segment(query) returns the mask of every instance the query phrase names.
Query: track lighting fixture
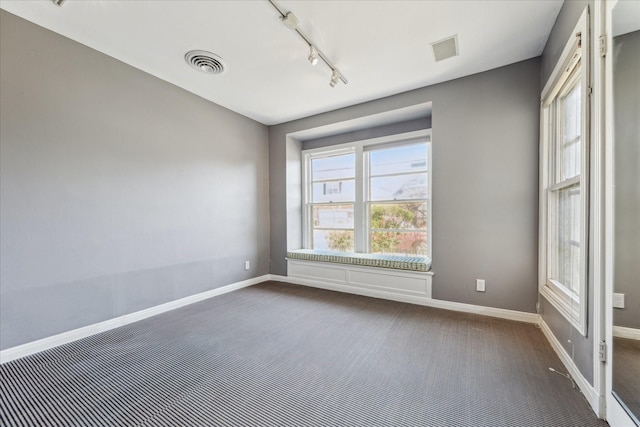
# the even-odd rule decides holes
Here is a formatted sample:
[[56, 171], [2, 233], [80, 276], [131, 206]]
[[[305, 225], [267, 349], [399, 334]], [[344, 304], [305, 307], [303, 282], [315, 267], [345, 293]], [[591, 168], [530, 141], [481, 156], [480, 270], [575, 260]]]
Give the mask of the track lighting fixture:
[[268, 0], [271, 5], [277, 10], [280, 15], [280, 19], [286, 27], [296, 32], [304, 41], [309, 48], [309, 53], [308, 60], [312, 65], [316, 65], [321, 59], [333, 73], [331, 75], [330, 86], [335, 87], [340, 80], [346, 85], [348, 81], [331, 61], [324, 55], [322, 51], [318, 49], [316, 44], [299, 28], [299, 21], [295, 14], [290, 11], [286, 12], [277, 4], [275, 0]]
[[63, 5], [66, 1], [67, 0], [53, 0], [54, 5], [59, 6], [57, 7], [62, 7]]
[[310, 47], [310, 51], [308, 59], [311, 64], [311, 65], [315, 66], [318, 62], [318, 54], [316, 49], [312, 44]]
[[292, 30], [296, 30], [298, 27], [299, 21], [297, 17], [292, 12], [288, 12], [287, 14], [281, 17], [282, 22], [283, 22], [286, 27]]
[[339, 77], [338, 74], [335, 69], [332, 71], [331, 79], [329, 83], [331, 87], [335, 87], [338, 82]]

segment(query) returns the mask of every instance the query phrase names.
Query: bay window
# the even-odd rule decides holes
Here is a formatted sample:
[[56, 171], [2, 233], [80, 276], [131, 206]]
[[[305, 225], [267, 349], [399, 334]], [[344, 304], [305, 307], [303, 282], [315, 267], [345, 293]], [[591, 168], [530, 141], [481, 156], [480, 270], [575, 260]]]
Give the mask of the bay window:
[[304, 151], [304, 245], [309, 249], [342, 252], [372, 253], [430, 257], [430, 159], [429, 155], [430, 131], [420, 131], [400, 135]]

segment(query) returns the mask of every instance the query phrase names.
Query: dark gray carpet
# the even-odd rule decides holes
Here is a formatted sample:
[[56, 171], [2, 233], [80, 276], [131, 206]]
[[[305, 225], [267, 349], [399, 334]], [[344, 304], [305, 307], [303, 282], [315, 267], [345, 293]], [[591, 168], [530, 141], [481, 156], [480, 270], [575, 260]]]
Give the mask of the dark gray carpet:
[[613, 360], [613, 390], [637, 419], [640, 419], [640, 341], [614, 337]]
[[107, 425], [290, 426], [603, 426], [567, 379], [548, 371], [549, 365], [561, 370], [562, 366], [539, 329], [535, 325], [405, 304], [269, 281], [15, 361], [1, 366], [0, 414], [3, 426], [56, 425], [98, 426]]

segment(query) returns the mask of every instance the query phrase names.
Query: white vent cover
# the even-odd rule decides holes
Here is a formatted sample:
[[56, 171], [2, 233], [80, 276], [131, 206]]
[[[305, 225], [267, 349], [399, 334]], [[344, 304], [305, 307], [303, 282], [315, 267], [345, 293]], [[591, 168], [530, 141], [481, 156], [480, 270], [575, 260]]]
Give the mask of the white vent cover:
[[456, 56], [458, 56], [458, 49], [457, 34], [455, 35], [433, 43], [431, 45], [434, 57], [436, 62]]
[[222, 74], [225, 68], [222, 58], [210, 52], [199, 50], [194, 50], [189, 52], [185, 56], [185, 60], [190, 66], [199, 71], [208, 74]]

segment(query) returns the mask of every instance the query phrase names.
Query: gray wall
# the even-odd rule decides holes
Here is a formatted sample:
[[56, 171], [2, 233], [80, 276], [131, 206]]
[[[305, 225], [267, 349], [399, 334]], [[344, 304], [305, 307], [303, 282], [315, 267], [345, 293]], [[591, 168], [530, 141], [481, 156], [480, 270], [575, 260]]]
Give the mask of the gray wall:
[[[588, 309], [587, 336], [582, 336], [544, 297], [540, 296], [541, 315], [556, 337], [570, 355], [574, 355], [574, 361], [586, 380], [593, 384], [593, 365], [594, 361], [593, 346], [593, 318], [592, 314], [594, 309], [593, 300], [594, 296], [593, 275], [590, 270], [588, 288]], [[565, 1], [557, 18], [541, 57], [541, 69], [540, 80], [542, 89], [549, 78], [577, 22], [583, 11], [587, 5], [593, 12], [593, 0], [586, 1], [582, 0]], [[591, 13], [589, 27], [593, 29], [593, 13]], [[593, 269], [593, 258], [590, 253], [590, 268]], [[593, 35], [590, 40], [594, 40]]]
[[[538, 161], [540, 60], [536, 58], [460, 79], [271, 127], [269, 131], [270, 147], [271, 269], [272, 274], [286, 275], [287, 232], [299, 235], [298, 224], [288, 224], [285, 210], [291, 211], [292, 206], [287, 206], [287, 135], [293, 133], [421, 104], [432, 101], [433, 182], [433, 297], [439, 299], [530, 312], [534, 312], [537, 299]], [[475, 278], [486, 279], [487, 293], [475, 292]]]
[[417, 119], [409, 120], [382, 126], [353, 131], [325, 137], [303, 141], [303, 149], [310, 149], [324, 147], [348, 142], [359, 141], [387, 136], [394, 135], [431, 128], [431, 116]]
[[640, 329], [640, 145], [640, 31], [635, 31], [615, 38], [613, 47], [614, 69], [613, 79], [614, 89], [615, 208], [615, 241], [614, 292], [625, 293], [625, 309], [614, 309], [614, 325]]
[[593, 0], [570, 0], [564, 2], [560, 12], [557, 17], [549, 37], [544, 48], [541, 58], [541, 72], [540, 76], [541, 82], [541, 88], [543, 88], [550, 76], [575, 26], [585, 7], [589, 7], [591, 12], [590, 24], [590, 28], [593, 28], [593, 10], [594, 4]]
[[[268, 128], [77, 43], [0, 10], [0, 122], [0, 252], [0, 343], [4, 349], [269, 272]], [[244, 260], [251, 260], [251, 270], [244, 271]]]

